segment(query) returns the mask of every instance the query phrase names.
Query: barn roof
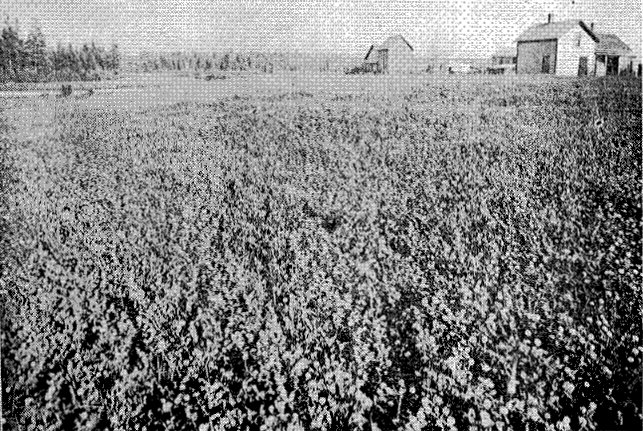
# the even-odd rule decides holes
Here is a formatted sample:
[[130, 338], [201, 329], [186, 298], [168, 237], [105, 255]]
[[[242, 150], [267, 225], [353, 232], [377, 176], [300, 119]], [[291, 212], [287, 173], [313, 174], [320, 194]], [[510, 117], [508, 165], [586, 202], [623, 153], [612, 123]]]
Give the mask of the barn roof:
[[598, 34], [599, 42], [596, 48], [596, 53], [604, 54], [617, 55], [633, 55], [633, 53], [629, 46], [622, 41], [619, 37], [614, 34]]
[[396, 42], [401, 42], [407, 46], [411, 51], [415, 51], [413, 48], [404, 37], [400, 35], [395, 35], [386, 39], [382, 44], [378, 46], [374, 45], [371, 45], [364, 59], [367, 62], [377, 62], [377, 58], [373, 58], [369, 61], [369, 57], [373, 50], [386, 49], [396, 44]]
[[600, 41], [598, 38], [593, 32], [583, 21], [577, 20], [567, 20], [543, 24], [534, 25], [525, 30], [518, 38], [518, 42], [525, 41], [532, 41], [552, 39], [558, 39], [577, 26], [579, 26], [596, 42]]
[[398, 34], [390, 37], [383, 42], [381, 46], [384, 47], [389, 46], [398, 40], [403, 42], [403, 43], [407, 45], [410, 50], [413, 51], [414, 49], [409, 43], [403, 36]]

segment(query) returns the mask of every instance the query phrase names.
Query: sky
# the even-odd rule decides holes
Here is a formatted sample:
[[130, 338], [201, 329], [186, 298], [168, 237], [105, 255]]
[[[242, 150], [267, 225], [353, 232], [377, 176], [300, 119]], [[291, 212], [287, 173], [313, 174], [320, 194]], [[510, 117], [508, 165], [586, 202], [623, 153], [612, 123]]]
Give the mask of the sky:
[[36, 25], [40, 26], [49, 45], [54, 46], [57, 42], [78, 44], [91, 41], [104, 45], [118, 44], [124, 54], [135, 54], [142, 51], [249, 51], [291, 52], [302, 51], [316, 53], [339, 52], [343, 54], [363, 55], [373, 43], [380, 43], [389, 35], [402, 34], [419, 55], [441, 57], [488, 57], [498, 48], [513, 44], [521, 31], [533, 24], [546, 22], [548, 13], [553, 13], [557, 20], [573, 18], [595, 23], [596, 31], [615, 33], [637, 53], [641, 54], [641, 0], [317, 0], [0, 0], [0, 14], [3, 18], [18, 19], [23, 32]]

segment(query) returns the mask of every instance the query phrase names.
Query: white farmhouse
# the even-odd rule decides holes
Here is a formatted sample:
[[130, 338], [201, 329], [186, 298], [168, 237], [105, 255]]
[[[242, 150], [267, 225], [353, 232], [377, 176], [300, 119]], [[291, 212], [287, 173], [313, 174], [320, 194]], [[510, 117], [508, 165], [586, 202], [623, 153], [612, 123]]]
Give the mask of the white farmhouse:
[[517, 73], [522, 74], [536, 73], [553, 74], [567, 76], [576, 76], [593, 75], [595, 70], [595, 58], [596, 44], [600, 41], [590, 27], [580, 20], [570, 20], [554, 22], [551, 13], [547, 23], [533, 26], [524, 31], [518, 38], [517, 47]]

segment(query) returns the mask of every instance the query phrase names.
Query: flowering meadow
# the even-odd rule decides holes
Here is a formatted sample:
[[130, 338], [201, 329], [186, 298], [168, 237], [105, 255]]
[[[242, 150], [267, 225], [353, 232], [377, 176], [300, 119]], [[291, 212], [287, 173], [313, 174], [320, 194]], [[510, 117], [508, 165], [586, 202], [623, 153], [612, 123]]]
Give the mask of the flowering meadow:
[[206, 103], [186, 102], [127, 110], [84, 106], [72, 98], [41, 102], [38, 109], [0, 108], [0, 258], [2, 301], [2, 403], [5, 429], [154, 430], [550, 430], [641, 429], [642, 302], [641, 289], [641, 82], [627, 79], [499, 80], [464, 86], [456, 82], [416, 86], [399, 92], [314, 95], [304, 91], [229, 97]]

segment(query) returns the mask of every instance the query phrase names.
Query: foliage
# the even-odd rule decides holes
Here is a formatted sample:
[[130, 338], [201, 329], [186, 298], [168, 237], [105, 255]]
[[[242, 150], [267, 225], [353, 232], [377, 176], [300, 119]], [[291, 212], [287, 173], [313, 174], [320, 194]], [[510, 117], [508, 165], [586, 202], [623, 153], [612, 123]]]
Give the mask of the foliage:
[[4, 408], [11, 420], [27, 429], [447, 429], [593, 430], [599, 428], [641, 428], [641, 85], [634, 80], [550, 80], [535, 84], [501, 82], [461, 88], [457, 82], [377, 97], [327, 98], [298, 94], [233, 98], [210, 104], [186, 103], [139, 112], [89, 109], [67, 100], [57, 101], [57, 115], [28, 138], [14, 130], [9, 151], [15, 182], [7, 183], [12, 272], [3, 332]]
[[55, 50], [48, 50], [43, 34], [39, 27], [35, 27], [30, 31], [25, 39], [21, 38], [18, 25], [12, 25], [7, 21], [4, 26], [0, 40], [0, 83], [9, 82], [31, 82], [85, 80], [97, 80], [117, 72], [120, 66], [120, 56], [117, 45], [113, 45], [109, 50], [94, 44], [85, 44], [79, 49], [74, 47], [70, 44], [66, 47], [59, 44]]
[[343, 72], [354, 60], [350, 57], [329, 54], [307, 53], [279, 53], [257, 52], [183, 52], [179, 51], [171, 53], [142, 53], [135, 57], [128, 59], [128, 67], [137, 72], [173, 71], [201, 73], [236, 72], [273, 73], [283, 71]]

